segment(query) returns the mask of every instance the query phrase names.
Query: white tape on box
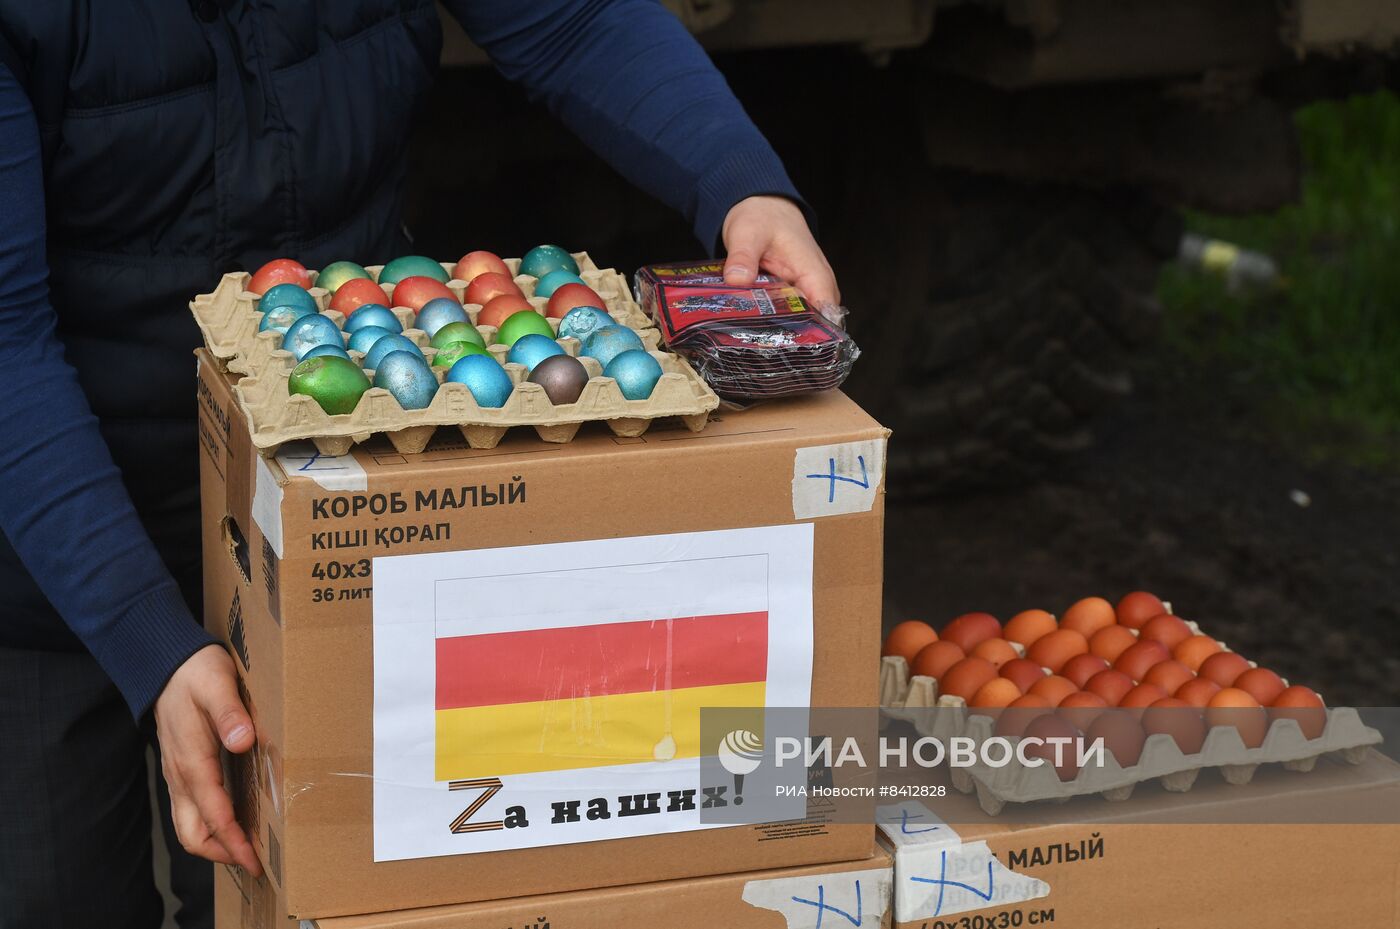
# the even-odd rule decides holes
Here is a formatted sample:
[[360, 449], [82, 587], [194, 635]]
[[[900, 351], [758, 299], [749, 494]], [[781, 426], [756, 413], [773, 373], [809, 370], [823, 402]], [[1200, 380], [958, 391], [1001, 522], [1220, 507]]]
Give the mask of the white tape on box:
[[281, 513], [283, 498], [283, 491], [271, 469], [264, 458], [256, 456], [256, 475], [253, 500], [251, 508], [253, 520], [258, 526], [267, 543], [271, 546], [279, 559], [283, 556], [283, 539]]
[[1047, 896], [1051, 890], [1047, 882], [1011, 871], [992, 854], [985, 841], [967, 842], [951, 827], [918, 801], [908, 801], [878, 808], [876, 823], [895, 856], [894, 906], [896, 922], [900, 923], [941, 917], [1029, 901]]
[[784, 917], [788, 929], [818, 929], [834, 918], [843, 927], [878, 927], [883, 925], [891, 900], [892, 869], [884, 868], [752, 881], [745, 883], [742, 899], [753, 906], [778, 912]]
[[275, 457], [287, 475], [309, 477], [324, 489], [332, 491], [367, 491], [367, 474], [363, 467], [353, 455], [322, 455], [310, 442], [295, 442], [282, 446]]
[[883, 476], [886, 440], [882, 438], [797, 449], [795, 453], [792, 493], [794, 517], [799, 519], [867, 512], [873, 507]]

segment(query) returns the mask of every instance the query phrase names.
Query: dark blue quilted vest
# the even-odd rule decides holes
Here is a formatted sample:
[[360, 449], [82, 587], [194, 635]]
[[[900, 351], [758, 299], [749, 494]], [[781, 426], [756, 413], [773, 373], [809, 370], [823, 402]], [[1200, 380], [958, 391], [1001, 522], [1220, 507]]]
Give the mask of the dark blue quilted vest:
[[[227, 272], [289, 255], [314, 268], [334, 260], [381, 261], [405, 250], [400, 217], [407, 134], [416, 106], [433, 78], [442, 39], [432, 0], [0, 0], [0, 54], [26, 87], [36, 109], [45, 166], [52, 296], [61, 337], [148, 530], [187, 591], [197, 587], [199, 544], [193, 348], [200, 341], [186, 304]], [[0, 535], [0, 587], [18, 612], [0, 642], [72, 647], [77, 641], [58, 624], [6, 541]]]

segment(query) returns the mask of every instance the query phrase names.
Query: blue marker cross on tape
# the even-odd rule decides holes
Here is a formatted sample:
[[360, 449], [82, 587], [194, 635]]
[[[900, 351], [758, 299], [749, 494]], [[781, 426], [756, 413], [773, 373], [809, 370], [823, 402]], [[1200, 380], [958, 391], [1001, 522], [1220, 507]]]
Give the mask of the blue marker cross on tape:
[[865, 489], [870, 487], [868, 472], [864, 456], [860, 455], [857, 459], [862, 475], [858, 478], [838, 474], [836, 468], [836, 461], [834, 457], [828, 459], [829, 472], [804, 475], [806, 478], [829, 481], [828, 503], [834, 502], [837, 483], [840, 482], [852, 484]]
[[817, 900], [811, 900], [795, 896], [790, 898], [795, 902], [817, 907], [817, 918], [814, 929], [822, 929], [824, 915], [828, 911], [843, 917], [854, 926], [859, 927], [863, 920], [863, 908], [860, 879], [856, 879], [854, 883], [855, 887], [856, 907], [855, 915], [826, 902], [825, 884], [817, 884]]

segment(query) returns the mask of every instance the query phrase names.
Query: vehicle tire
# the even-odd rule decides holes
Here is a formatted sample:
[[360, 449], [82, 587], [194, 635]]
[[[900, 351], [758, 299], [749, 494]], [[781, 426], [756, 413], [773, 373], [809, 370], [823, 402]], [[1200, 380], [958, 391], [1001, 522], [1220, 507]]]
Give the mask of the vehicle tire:
[[860, 290], [844, 295], [854, 311], [849, 324], [865, 355], [847, 385], [851, 393], [893, 430], [888, 465], [892, 495], [923, 496], [1026, 481], [1093, 442], [1093, 419], [1132, 391], [1131, 358], [1158, 333], [1160, 310], [1153, 292], [1160, 263], [1173, 252], [1180, 229], [1174, 215], [1130, 195], [1019, 183], [949, 171], [926, 171], [915, 182], [864, 202], [885, 204], [879, 232], [841, 242], [838, 267], [887, 267], [895, 272], [875, 282], [868, 276], [847, 276]]

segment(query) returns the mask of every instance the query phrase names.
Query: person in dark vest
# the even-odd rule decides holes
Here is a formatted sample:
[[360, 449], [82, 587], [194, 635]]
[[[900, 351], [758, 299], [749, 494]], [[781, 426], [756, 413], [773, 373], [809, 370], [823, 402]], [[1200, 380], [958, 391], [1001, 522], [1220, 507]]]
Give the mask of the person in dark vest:
[[[287, 255], [315, 268], [339, 258], [369, 263], [410, 252], [401, 224], [410, 113], [433, 80], [442, 38], [433, 0], [0, 0], [0, 735], [5, 749], [0, 771], [0, 927], [158, 927], [163, 915], [153, 876], [144, 751], [156, 736], [168, 788], [166, 833], [179, 838], [172, 867], [184, 926], [211, 925], [207, 859], [261, 871], [221, 782], [219, 751], [246, 752], [256, 740], [229, 658], [196, 623], [201, 572], [192, 351], [199, 340], [186, 303], [226, 273]], [[444, 4], [505, 75], [521, 83], [627, 178], [685, 214], [706, 249], [726, 249], [728, 279], [746, 283], [763, 267], [790, 279], [816, 301], [837, 301], [835, 278], [811, 234], [804, 205], [774, 153], [680, 22], [651, 0], [449, 0]]]

